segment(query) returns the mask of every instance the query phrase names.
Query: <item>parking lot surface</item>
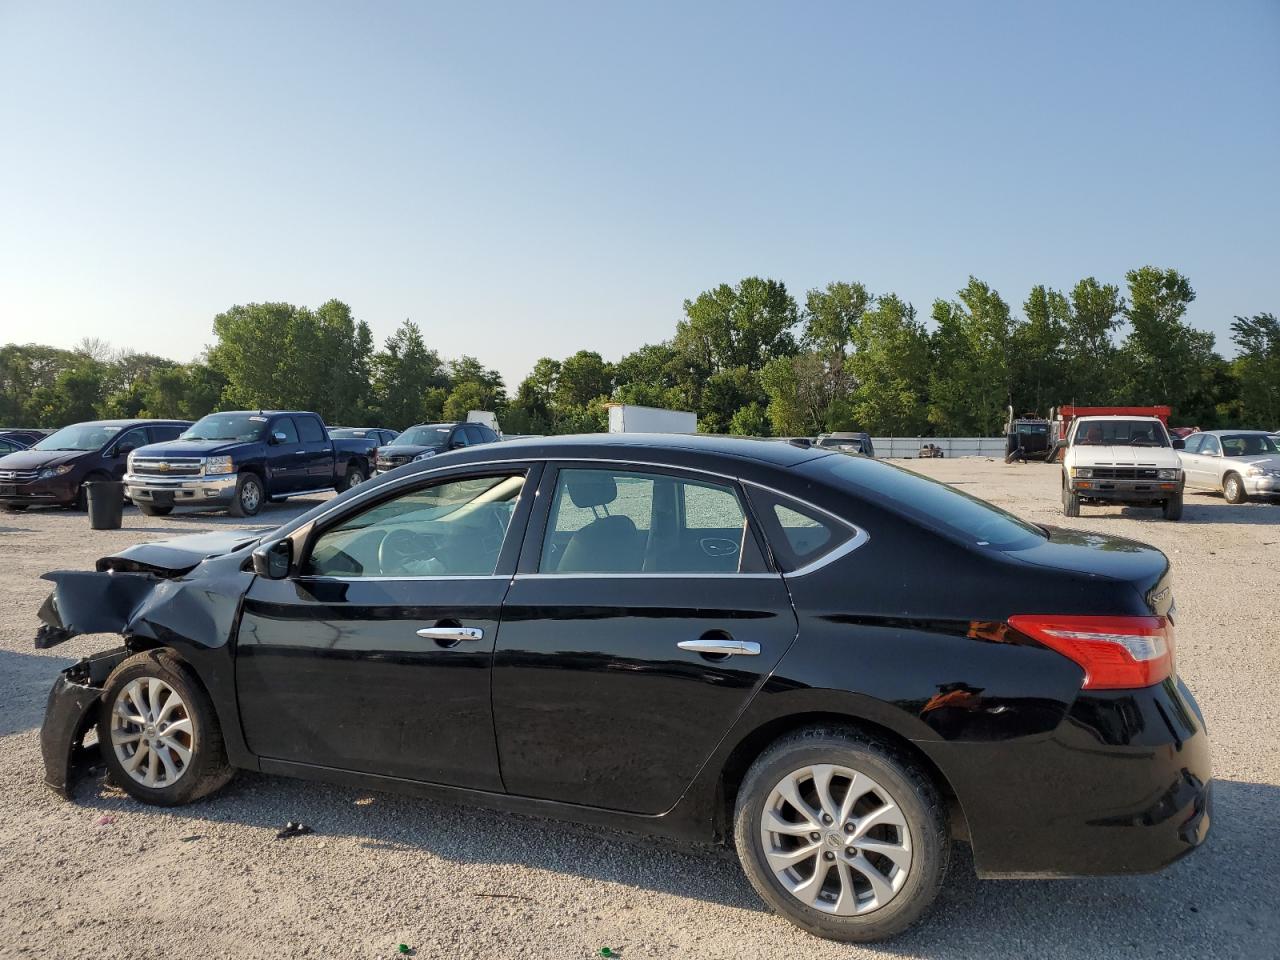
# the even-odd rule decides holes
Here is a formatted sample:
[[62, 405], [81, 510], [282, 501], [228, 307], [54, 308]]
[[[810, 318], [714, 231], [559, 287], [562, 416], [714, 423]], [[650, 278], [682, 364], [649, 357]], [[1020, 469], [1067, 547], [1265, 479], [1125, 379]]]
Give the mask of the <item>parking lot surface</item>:
[[[1149, 542], [1168, 553], [1176, 573], [1178, 668], [1204, 710], [1213, 747], [1216, 784], [1214, 826], [1205, 847], [1158, 875], [1111, 879], [979, 882], [960, 847], [937, 907], [922, 924], [886, 946], [837, 945], [811, 937], [764, 910], [727, 849], [692, 847], [476, 808], [249, 774], [197, 805], [169, 810], [144, 807], [97, 781], [83, 782], [69, 804], [43, 788], [38, 733], [47, 693], [57, 672], [80, 657], [115, 644], [111, 637], [79, 637], [47, 652], [32, 649], [38, 607], [50, 590], [38, 575], [53, 569], [90, 569], [95, 559], [131, 544], [231, 526], [273, 526], [316, 502], [271, 506], [250, 522], [197, 512], [152, 519], [127, 508], [122, 531], [91, 531], [83, 514], [45, 510], [0, 515], [0, 957], [391, 957], [405, 943], [420, 957], [586, 958], [608, 946], [621, 957], [767, 958], [920, 957], [935, 958], [1276, 957], [1280, 951], [1280, 504], [1227, 505], [1219, 496], [1189, 494], [1182, 523], [1162, 522], [1158, 510], [1085, 507], [1083, 517], [1065, 522], [1059, 512], [1057, 467], [958, 458], [908, 464], [1037, 522], [1097, 530]], [[282, 841], [274, 837], [286, 821], [305, 821], [315, 833]], [[1027, 597], [1027, 612], [1049, 612], [1053, 598]]]

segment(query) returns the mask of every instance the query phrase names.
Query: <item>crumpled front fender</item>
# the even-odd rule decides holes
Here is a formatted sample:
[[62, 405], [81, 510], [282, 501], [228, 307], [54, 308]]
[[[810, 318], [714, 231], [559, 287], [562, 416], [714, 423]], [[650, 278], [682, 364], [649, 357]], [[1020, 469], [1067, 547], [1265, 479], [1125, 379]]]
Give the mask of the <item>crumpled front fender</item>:
[[71, 788], [76, 779], [94, 765], [96, 750], [84, 746], [85, 736], [95, 724], [104, 683], [114, 668], [128, 656], [128, 651], [123, 647], [93, 655], [61, 672], [50, 692], [41, 733], [41, 748], [45, 769], [45, 784], [64, 799], [70, 799]]

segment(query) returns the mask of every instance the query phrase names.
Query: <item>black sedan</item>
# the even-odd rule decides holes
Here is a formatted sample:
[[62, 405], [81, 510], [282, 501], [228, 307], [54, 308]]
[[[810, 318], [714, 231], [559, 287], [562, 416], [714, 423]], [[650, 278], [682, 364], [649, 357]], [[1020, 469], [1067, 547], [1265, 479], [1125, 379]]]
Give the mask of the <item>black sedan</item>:
[[144, 803], [183, 804], [219, 789], [238, 768], [443, 797], [699, 841], [732, 841], [760, 897], [806, 931], [847, 941], [886, 938], [922, 916], [943, 882], [953, 839], [968, 842], [980, 877], [1092, 875], [1155, 871], [1201, 844], [1210, 826], [1210, 760], [1202, 715], [1175, 671], [1169, 562], [1153, 547], [1099, 535], [1032, 525], [956, 490], [879, 461], [797, 445], [699, 437], [598, 436], [516, 441], [441, 454], [351, 490], [266, 535], [238, 531], [137, 546], [99, 562], [97, 572], [57, 572], [36, 645], [49, 646], [80, 633], [120, 633], [124, 645], [68, 668], [52, 690], [42, 734], [47, 783], [69, 796], [91, 727], [113, 780]]

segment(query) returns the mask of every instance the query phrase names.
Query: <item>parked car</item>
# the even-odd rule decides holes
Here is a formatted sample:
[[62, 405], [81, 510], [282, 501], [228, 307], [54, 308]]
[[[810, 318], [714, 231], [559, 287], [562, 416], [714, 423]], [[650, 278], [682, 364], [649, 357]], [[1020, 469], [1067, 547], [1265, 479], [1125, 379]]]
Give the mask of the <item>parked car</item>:
[[355, 439], [331, 439], [321, 419], [315, 413], [290, 411], [235, 411], [209, 414], [172, 442], [148, 446], [133, 453], [125, 479], [126, 493], [145, 515], [168, 515], [176, 505], [225, 507], [233, 517], [256, 515], [266, 500], [279, 500], [331, 490], [346, 491], [370, 477], [370, 452], [366, 441]]
[[1064, 517], [1079, 517], [1082, 503], [1120, 503], [1141, 506], [1159, 506], [1166, 520], [1181, 520], [1184, 497], [1184, 476], [1177, 450], [1183, 446], [1183, 440], [1171, 440], [1161, 419], [1157, 416], [1079, 416], [1073, 420], [1063, 461], [1062, 500]]
[[874, 447], [870, 435], [864, 432], [833, 432], [818, 435], [816, 446], [826, 449], [831, 449], [860, 454], [869, 457], [875, 457]]
[[329, 436], [334, 439], [362, 439], [370, 442], [373, 449], [392, 442], [399, 435], [397, 431], [380, 428], [329, 427]]
[[941, 447], [932, 443], [924, 443], [921, 447], [917, 455], [917, 459], [934, 458], [945, 458], [945, 453]]
[[0, 455], [11, 453], [18, 451], [27, 449], [29, 445], [14, 437], [0, 436]]
[[501, 439], [496, 432], [484, 424], [472, 422], [418, 424], [408, 428], [388, 444], [377, 448], [375, 467], [377, 473], [382, 473], [410, 462], [468, 446], [497, 442]]
[[22, 448], [27, 448], [38, 442], [53, 433], [53, 429], [35, 428], [0, 428], [0, 439], [14, 440], [22, 444]]
[[1263, 431], [1227, 430], [1213, 430], [1194, 434], [1186, 440], [1180, 457], [1188, 488], [1221, 492], [1230, 504], [1243, 503], [1253, 496], [1280, 496], [1280, 444], [1277, 439]]
[[66, 796], [83, 732], [92, 725], [112, 780], [141, 802], [173, 806], [213, 793], [242, 768], [612, 825], [687, 841], [733, 840], [750, 881], [769, 906], [808, 931], [843, 940], [883, 939], [922, 916], [942, 883], [953, 839], [968, 840], [979, 876], [1099, 875], [1157, 870], [1198, 846], [1210, 828], [1211, 769], [1204, 720], [1174, 669], [1171, 566], [1160, 551], [1136, 542], [1033, 525], [948, 486], [878, 461], [805, 446], [720, 437], [599, 435], [509, 442], [450, 452], [397, 470], [317, 507], [272, 532], [236, 530], [132, 547], [98, 562], [98, 572], [57, 572], [36, 645], [48, 648], [80, 633], [121, 633], [124, 644], [64, 671], [50, 695], [41, 738], [48, 785]]
[[40, 440], [27, 449], [9, 453], [0, 458], [0, 501], [7, 510], [22, 510], [32, 505], [54, 505], [84, 509], [86, 504], [85, 481], [120, 479], [124, 476], [128, 455], [138, 447], [175, 437], [190, 425], [189, 421], [132, 419], [93, 421], [67, 426]]

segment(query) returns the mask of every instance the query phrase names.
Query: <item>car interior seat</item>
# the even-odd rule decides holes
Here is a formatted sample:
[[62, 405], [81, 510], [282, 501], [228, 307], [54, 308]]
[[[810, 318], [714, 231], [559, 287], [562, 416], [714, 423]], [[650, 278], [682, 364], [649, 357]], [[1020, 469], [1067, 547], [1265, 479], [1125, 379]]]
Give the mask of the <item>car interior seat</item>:
[[598, 471], [573, 471], [566, 473], [565, 490], [574, 506], [596, 512], [595, 518], [572, 534], [555, 567], [556, 572], [639, 572], [642, 566], [643, 542], [633, 521], [625, 515], [608, 513], [608, 506], [617, 499], [618, 491], [614, 476]]

